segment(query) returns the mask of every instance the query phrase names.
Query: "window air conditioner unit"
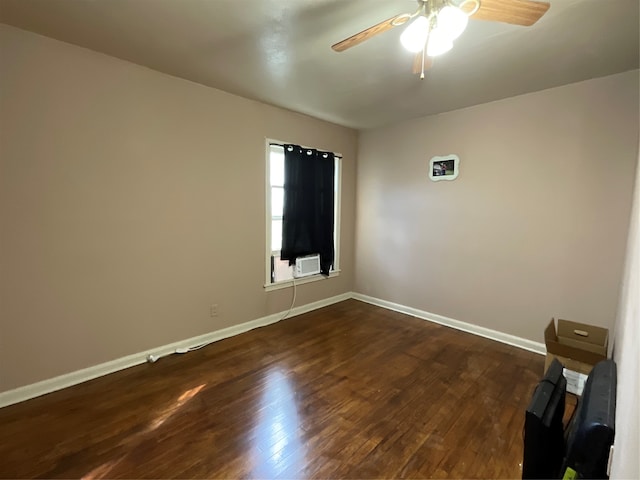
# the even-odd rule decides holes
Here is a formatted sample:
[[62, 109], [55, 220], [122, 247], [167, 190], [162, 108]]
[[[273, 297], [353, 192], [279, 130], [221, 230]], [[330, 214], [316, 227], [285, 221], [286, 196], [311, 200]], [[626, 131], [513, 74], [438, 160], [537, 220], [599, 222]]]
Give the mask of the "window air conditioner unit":
[[304, 277], [320, 273], [320, 259], [318, 254], [297, 258], [295, 263], [294, 270], [294, 277], [297, 278]]

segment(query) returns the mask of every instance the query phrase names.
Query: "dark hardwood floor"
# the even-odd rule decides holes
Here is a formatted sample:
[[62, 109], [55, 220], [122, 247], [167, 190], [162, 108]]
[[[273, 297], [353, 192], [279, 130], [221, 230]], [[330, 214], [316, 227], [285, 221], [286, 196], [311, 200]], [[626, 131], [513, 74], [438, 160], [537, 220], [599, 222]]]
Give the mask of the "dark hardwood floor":
[[545, 358], [519, 349], [359, 302], [350, 300], [228, 339], [184, 355], [175, 355], [12, 406], [0, 409], [0, 476], [4, 478], [359, 478], [520, 478], [524, 413], [536, 382], [541, 378]]

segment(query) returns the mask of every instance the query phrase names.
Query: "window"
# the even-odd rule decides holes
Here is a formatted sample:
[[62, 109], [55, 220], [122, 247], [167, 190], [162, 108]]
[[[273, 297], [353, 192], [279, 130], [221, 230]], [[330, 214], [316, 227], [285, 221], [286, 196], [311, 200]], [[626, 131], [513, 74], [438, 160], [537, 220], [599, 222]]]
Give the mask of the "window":
[[[281, 283], [287, 284], [293, 279], [293, 267], [289, 265], [288, 260], [280, 260], [280, 254], [282, 243], [282, 231], [284, 196], [284, 186], [285, 170], [284, 149], [280, 142], [267, 142], [267, 196], [266, 203], [267, 231], [266, 286]], [[334, 206], [334, 260], [331, 273], [338, 271], [339, 247], [339, 217], [340, 205], [339, 201], [340, 183], [340, 156], [335, 157]]]

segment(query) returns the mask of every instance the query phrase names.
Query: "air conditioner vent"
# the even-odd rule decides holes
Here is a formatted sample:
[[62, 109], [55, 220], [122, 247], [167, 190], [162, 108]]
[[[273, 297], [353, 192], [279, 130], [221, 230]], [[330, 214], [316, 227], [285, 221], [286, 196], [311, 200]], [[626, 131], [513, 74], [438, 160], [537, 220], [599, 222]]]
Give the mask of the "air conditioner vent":
[[320, 260], [319, 255], [315, 254], [316, 255], [311, 255], [297, 258], [295, 263], [294, 272], [294, 277], [299, 278], [321, 273], [320, 272]]

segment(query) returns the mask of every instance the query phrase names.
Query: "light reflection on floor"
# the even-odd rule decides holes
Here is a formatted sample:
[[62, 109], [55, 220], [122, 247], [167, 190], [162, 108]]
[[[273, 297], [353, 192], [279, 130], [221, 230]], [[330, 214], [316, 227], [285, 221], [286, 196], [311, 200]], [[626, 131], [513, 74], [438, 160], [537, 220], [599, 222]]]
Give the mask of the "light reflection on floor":
[[286, 470], [294, 474], [296, 467], [304, 465], [306, 451], [301, 437], [304, 432], [300, 425], [300, 420], [295, 395], [295, 390], [286, 374], [280, 370], [276, 369], [267, 372], [254, 428], [251, 436], [251, 453], [252, 469], [248, 477], [255, 478], [274, 478]]
[[136, 434], [127, 440], [129, 447], [129, 452], [118, 459], [109, 461], [95, 468], [82, 477], [82, 480], [92, 480], [104, 478], [109, 478], [109, 474], [122, 462], [133, 449], [139, 441], [143, 441], [148, 433], [156, 430], [202, 390], [207, 384], [202, 384], [185, 391], [172, 403], [154, 418], [154, 419], [145, 430]]
[[202, 384], [198, 386], [190, 389], [181, 394], [175, 402], [167, 407], [161, 414], [157, 416], [147, 429], [147, 432], [154, 430], [161, 426], [162, 424], [182, 407], [186, 403], [190, 400], [204, 388], [206, 384]]
[[124, 456], [116, 460], [112, 460], [105, 463], [97, 467], [82, 477], [81, 480], [93, 480], [105, 478], [108, 478], [108, 474], [112, 471], [115, 466], [117, 466], [124, 457]]

